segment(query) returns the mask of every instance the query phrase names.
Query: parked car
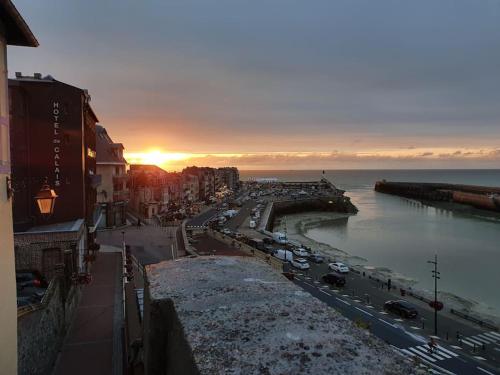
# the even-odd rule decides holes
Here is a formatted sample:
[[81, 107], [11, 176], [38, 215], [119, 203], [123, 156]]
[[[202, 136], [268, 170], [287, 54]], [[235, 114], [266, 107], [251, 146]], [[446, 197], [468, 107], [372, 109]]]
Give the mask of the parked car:
[[272, 254], [274, 251], [275, 250], [273, 246], [271, 245], [265, 245], [264, 250], [263, 250], [265, 253]]
[[293, 259], [293, 255], [291, 251], [283, 249], [279, 249], [274, 251], [273, 256], [281, 260], [288, 261], [290, 261], [290, 263]]
[[249, 223], [249, 228], [252, 229], [256, 228], [256, 221], [254, 220], [250, 220]]
[[273, 238], [276, 243], [283, 244], [287, 244], [288, 242], [287, 238], [285, 234], [280, 232], [274, 232], [273, 234]]
[[17, 289], [20, 290], [27, 287], [36, 287], [45, 288], [49, 285], [46, 280], [39, 271], [33, 270], [25, 270], [21, 271], [16, 271], [16, 281]]
[[275, 242], [274, 241], [273, 239], [268, 237], [264, 237], [263, 240], [263, 242], [267, 245], [271, 245]]
[[305, 249], [301, 248], [297, 248], [293, 250], [293, 254], [299, 257], [308, 257], [309, 255], [309, 254]]
[[349, 272], [349, 268], [344, 264], [340, 262], [329, 263], [329, 268], [334, 271], [341, 273], [347, 273]]
[[340, 274], [333, 273], [329, 273], [322, 276], [323, 281], [326, 283], [338, 286], [344, 286], [346, 282], [346, 280], [344, 276]]
[[225, 227], [222, 231], [223, 234], [227, 235], [231, 235], [231, 233], [232, 233], [230, 229], [226, 228]]
[[321, 255], [317, 254], [311, 254], [308, 256], [308, 260], [314, 263], [320, 264], [318, 263], [323, 263], [325, 258]]
[[384, 309], [399, 315], [405, 318], [415, 318], [418, 316], [418, 312], [414, 306], [407, 302], [403, 300], [391, 300], [384, 303]]
[[302, 258], [296, 258], [291, 261], [292, 266], [299, 269], [303, 270], [311, 268], [310, 267], [310, 266], [306, 259]]

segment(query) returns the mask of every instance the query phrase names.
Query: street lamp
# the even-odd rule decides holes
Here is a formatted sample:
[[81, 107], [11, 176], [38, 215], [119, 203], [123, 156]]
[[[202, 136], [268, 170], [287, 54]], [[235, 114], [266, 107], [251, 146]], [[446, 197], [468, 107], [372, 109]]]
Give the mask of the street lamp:
[[437, 258], [437, 253], [434, 258], [434, 261], [427, 261], [427, 263], [435, 265], [434, 266], [434, 270], [432, 270], [432, 276], [434, 279], [434, 301], [432, 305], [434, 309], [434, 335], [437, 336], [437, 320], [438, 304], [439, 306], [437, 299], [437, 280], [440, 279], [440, 272], [438, 272], [437, 267], [438, 263]]
[[45, 216], [51, 215], [54, 211], [55, 200], [58, 196], [53, 189], [52, 190], [46, 182], [34, 198], [37, 203], [40, 213]]

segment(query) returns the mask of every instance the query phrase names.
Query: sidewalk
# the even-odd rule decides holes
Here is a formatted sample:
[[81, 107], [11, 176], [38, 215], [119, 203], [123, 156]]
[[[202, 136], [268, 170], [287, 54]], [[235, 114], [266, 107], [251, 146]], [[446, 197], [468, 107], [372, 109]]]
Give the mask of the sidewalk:
[[84, 287], [79, 305], [74, 319], [57, 362], [54, 375], [85, 375], [89, 374], [96, 375], [122, 374], [123, 363], [122, 348], [122, 332], [123, 320], [121, 278], [121, 253], [113, 252], [99, 252], [96, 262], [92, 266], [92, 282]]

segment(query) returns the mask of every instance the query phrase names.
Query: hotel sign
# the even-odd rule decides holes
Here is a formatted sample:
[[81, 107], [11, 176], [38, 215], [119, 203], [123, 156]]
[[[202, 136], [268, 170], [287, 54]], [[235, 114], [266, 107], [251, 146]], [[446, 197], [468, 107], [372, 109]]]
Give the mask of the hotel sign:
[[61, 184], [60, 175], [60, 157], [61, 145], [60, 122], [59, 118], [60, 114], [59, 102], [54, 101], [52, 107], [52, 114], [53, 136], [53, 157], [54, 179], [54, 186], [58, 188]]

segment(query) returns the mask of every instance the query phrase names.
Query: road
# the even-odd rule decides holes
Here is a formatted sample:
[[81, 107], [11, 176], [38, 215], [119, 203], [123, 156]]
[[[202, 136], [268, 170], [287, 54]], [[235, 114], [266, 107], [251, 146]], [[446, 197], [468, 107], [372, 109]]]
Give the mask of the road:
[[224, 227], [229, 229], [232, 231], [237, 231], [239, 227], [243, 224], [247, 217], [251, 215], [252, 211], [253, 208], [257, 205], [256, 201], [252, 200], [251, 200], [247, 202], [238, 210], [238, 213], [225, 224]]
[[122, 229], [99, 231], [97, 235], [97, 242], [102, 244], [121, 247], [123, 239], [122, 231], [125, 232], [124, 237], [126, 245], [129, 245], [132, 253], [139, 261], [143, 265], [161, 262], [160, 261], [172, 259], [172, 255], [176, 257], [182, 254], [177, 254], [178, 244], [176, 233], [178, 227], [163, 227], [148, 225], [143, 225], [139, 227], [135, 226], [126, 227]]
[[217, 215], [218, 211], [216, 208], [211, 208], [206, 211], [190, 219], [186, 224], [187, 227], [201, 227], [205, 225], [212, 218]]
[[[304, 273], [296, 272], [294, 283], [335, 309], [351, 320], [369, 324], [372, 333], [399, 350], [401, 354], [411, 360], [416, 356], [424, 363], [437, 367], [442, 373], [467, 374], [498, 374], [497, 370], [487, 362], [470, 356], [457, 346], [452, 346], [440, 343], [436, 353], [430, 354], [427, 349], [427, 339], [422, 332], [421, 328], [416, 326], [413, 321], [406, 321], [384, 311], [381, 306], [349, 292], [348, 290], [329, 286]], [[500, 343], [500, 335], [498, 337]]]

